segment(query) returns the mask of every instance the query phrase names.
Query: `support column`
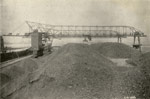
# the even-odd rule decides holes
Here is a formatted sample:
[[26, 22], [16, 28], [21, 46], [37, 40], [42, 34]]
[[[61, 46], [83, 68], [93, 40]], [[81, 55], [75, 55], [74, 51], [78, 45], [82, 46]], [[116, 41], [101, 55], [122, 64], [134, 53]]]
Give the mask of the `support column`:
[[42, 34], [37, 31], [39, 30], [36, 30], [32, 33], [31, 38], [31, 44], [33, 52], [33, 57], [37, 58], [39, 56], [43, 55], [43, 51], [42, 40]]
[[[141, 46], [140, 37], [140, 33], [139, 32], [135, 32], [134, 35], [133, 48], [139, 49], [140, 53], [141, 51]], [[136, 42], [136, 36], [137, 38], [137, 45]]]
[[122, 43], [122, 38], [120, 34], [119, 33], [117, 39], [118, 37], [118, 43]]
[[3, 53], [4, 51], [4, 43], [3, 36], [0, 36], [0, 53]]

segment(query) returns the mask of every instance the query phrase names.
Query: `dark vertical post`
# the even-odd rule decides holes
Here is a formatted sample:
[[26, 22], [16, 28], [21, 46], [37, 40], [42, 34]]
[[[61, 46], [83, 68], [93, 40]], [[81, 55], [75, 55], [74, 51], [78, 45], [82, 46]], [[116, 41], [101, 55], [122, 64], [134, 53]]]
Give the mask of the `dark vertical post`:
[[4, 43], [3, 36], [0, 36], [0, 52], [1, 54], [4, 50]]
[[138, 35], [138, 39], [139, 49], [141, 53], [141, 46], [140, 39], [140, 35]]
[[122, 38], [120, 36], [120, 43], [122, 43]]
[[118, 44], [119, 42], [119, 36], [117, 36], [118, 40]]
[[77, 30], [76, 32], [77, 27], [75, 26], [74, 25], [75, 31], [74, 29], [75, 34], [75, 38], [77, 35]]
[[61, 30], [60, 37], [63, 36], [63, 26], [61, 24]]
[[69, 26], [67, 26], [68, 28], [68, 32], [67, 30], [68, 36], [69, 38]]
[[89, 26], [89, 35], [91, 35], [91, 26]]
[[140, 41], [140, 36], [138, 34], [138, 44], [140, 45], [141, 44]]
[[135, 45], [136, 35], [134, 33], [134, 40], [133, 44]]
[[97, 35], [98, 33], [98, 26], [96, 26], [96, 35], [94, 36], [99, 36]]

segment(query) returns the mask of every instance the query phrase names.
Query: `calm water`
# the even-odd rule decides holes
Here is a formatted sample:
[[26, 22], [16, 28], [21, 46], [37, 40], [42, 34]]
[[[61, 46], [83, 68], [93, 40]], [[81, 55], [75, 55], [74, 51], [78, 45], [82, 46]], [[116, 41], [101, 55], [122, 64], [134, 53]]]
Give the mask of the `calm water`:
[[[16, 48], [16, 50], [25, 49], [31, 47], [31, 38], [17, 37], [8, 36], [6, 37], [5, 35], [4, 40], [5, 47], [8, 46], [6, 47]], [[58, 39], [54, 39], [53, 42], [52, 46], [61, 46], [68, 43], [85, 43], [83, 42], [84, 38], [60, 38]], [[117, 38], [92, 38], [92, 41], [88, 42], [89, 44], [103, 42], [117, 42]], [[147, 36], [146, 38], [141, 38], [141, 42], [143, 46], [142, 45], [142, 49], [145, 53], [146, 52], [150, 51], [150, 40]], [[133, 42], [133, 37], [127, 37], [129, 38], [124, 38], [123, 37], [122, 42], [130, 46], [132, 46]]]

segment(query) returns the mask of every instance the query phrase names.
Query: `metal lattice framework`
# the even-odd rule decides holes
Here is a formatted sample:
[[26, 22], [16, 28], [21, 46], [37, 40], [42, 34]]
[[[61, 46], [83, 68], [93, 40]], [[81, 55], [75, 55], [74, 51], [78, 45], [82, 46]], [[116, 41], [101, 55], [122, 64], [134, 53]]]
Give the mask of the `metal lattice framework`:
[[138, 32], [140, 36], [144, 36], [144, 33], [139, 30], [136, 29], [136, 28], [129, 26], [90, 26], [80, 25], [82, 26], [76, 25], [52, 25], [39, 23], [27, 21], [25, 22], [27, 23], [29, 27], [31, 32], [35, 30], [39, 30], [37, 31], [42, 32], [49, 33], [51, 35], [55, 35], [60, 36], [64, 35], [69, 36], [80, 36], [84, 35], [99, 36], [113, 36], [117, 35], [128, 36], [134, 36], [134, 34]]

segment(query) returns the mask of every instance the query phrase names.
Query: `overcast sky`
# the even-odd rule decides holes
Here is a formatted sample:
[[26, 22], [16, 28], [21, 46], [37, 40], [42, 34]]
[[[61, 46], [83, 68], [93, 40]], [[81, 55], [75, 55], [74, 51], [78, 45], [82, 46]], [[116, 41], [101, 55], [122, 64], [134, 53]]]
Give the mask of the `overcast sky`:
[[[127, 25], [132, 26], [148, 34], [150, 31], [149, 26], [150, 28], [150, 0], [0, 0], [1, 2], [1, 8], [2, 8], [0, 12], [2, 16], [1, 21], [2, 22], [1, 27], [1, 32], [6, 33], [8, 33], [14, 31], [19, 25], [23, 24], [27, 20], [37, 22], [45, 23], [55, 25], [59, 24], [60, 25]], [[23, 28], [19, 28], [23, 30], [21, 31], [27, 31], [27, 29]], [[16, 32], [20, 32], [19, 30]]]

